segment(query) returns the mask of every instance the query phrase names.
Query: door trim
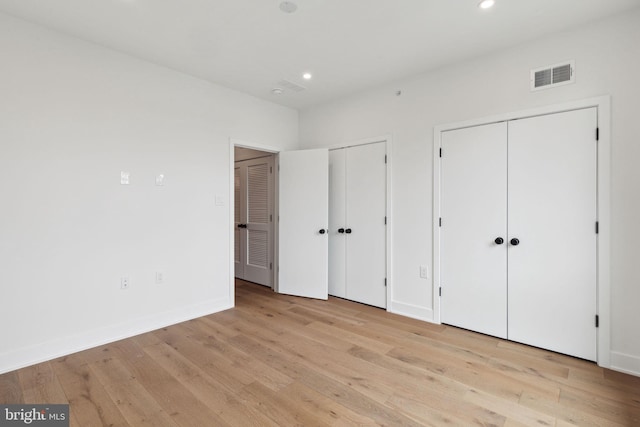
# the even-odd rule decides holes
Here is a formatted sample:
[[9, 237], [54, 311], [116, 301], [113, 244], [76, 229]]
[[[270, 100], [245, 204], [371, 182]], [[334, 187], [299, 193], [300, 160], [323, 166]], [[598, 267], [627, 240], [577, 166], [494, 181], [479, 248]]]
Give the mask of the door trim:
[[440, 248], [441, 239], [439, 221], [441, 213], [441, 170], [440, 153], [442, 132], [469, 127], [505, 121], [564, 112], [593, 107], [597, 109], [599, 136], [597, 151], [597, 220], [599, 224], [599, 232], [597, 238], [597, 308], [599, 319], [599, 327], [597, 331], [597, 362], [600, 367], [611, 368], [611, 360], [610, 259], [610, 210], [611, 154], [611, 117], [610, 96], [603, 96], [490, 116], [482, 118], [434, 126], [433, 145], [433, 210], [432, 214], [433, 246], [433, 279], [432, 283], [433, 319], [434, 323], [441, 323], [439, 290], [440, 286], [440, 263], [441, 259]]

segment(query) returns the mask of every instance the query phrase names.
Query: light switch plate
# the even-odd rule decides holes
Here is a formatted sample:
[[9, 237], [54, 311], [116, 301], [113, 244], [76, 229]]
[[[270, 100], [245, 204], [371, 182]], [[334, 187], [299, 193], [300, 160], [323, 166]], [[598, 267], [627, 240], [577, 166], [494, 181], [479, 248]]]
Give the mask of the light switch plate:
[[162, 186], [164, 185], [164, 181], [165, 175], [163, 174], [158, 174], [156, 177], [155, 182], [156, 186]]
[[224, 197], [222, 196], [216, 195], [215, 198], [215, 205], [218, 206], [224, 206], [225, 202], [224, 201]]
[[422, 265], [420, 267], [420, 277], [424, 279], [428, 279], [429, 277], [429, 271], [428, 266]]
[[130, 183], [130, 173], [125, 171], [121, 171], [121, 184], [124, 185], [129, 185]]

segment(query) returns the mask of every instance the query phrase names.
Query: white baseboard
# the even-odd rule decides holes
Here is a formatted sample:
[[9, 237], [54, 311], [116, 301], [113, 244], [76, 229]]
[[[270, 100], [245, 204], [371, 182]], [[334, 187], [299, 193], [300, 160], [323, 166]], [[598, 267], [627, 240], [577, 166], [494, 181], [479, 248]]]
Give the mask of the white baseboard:
[[391, 301], [387, 308], [389, 312], [424, 321], [432, 323], [434, 322], [433, 311], [431, 308], [393, 301]]
[[148, 332], [196, 318], [222, 311], [234, 307], [233, 301], [227, 298], [216, 300], [209, 300], [192, 305], [132, 320], [118, 324], [76, 335], [57, 339], [40, 344], [10, 351], [0, 355], [0, 374], [36, 364], [74, 353]]
[[640, 376], [640, 357], [617, 352], [611, 352], [610, 369], [636, 376]]

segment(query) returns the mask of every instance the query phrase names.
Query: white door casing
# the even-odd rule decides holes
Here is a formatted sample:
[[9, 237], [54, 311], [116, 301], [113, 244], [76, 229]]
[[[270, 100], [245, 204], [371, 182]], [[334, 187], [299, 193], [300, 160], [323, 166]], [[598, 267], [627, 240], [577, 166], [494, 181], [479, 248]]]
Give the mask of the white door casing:
[[508, 339], [591, 360], [597, 359], [595, 316], [597, 312], [597, 236], [595, 226], [597, 218], [597, 144], [595, 132], [597, 125], [597, 108], [590, 108], [511, 121], [509, 125], [509, 240], [518, 239], [519, 245], [509, 245], [509, 316]]
[[[445, 323], [499, 337], [506, 338], [507, 334], [507, 214], [507, 128], [505, 122], [444, 132], [442, 136], [442, 162], [441, 243], [441, 320]], [[496, 244], [495, 239], [503, 239], [503, 244]]]
[[328, 227], [328, 149], [315, 149], [296, 151], [280, 152], [278, 157], [279, 171], [279, 238], [278, 247], [279, 277], [278, 292], [286, 294], [322, 299], [328, 299], [328, 235], [326, 231]]

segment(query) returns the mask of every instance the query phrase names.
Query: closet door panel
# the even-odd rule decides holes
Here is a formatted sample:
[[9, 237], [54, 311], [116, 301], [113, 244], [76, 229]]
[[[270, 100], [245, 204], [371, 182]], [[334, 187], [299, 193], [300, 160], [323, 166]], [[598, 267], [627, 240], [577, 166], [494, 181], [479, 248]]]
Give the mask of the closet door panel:
[[279, 153], [279, 278], [277, 292], [286, 294], [327, 300], [328, 296], [328, 239], [326, 231], [328, 227], [329, 178], [328, 149], [313, 149], [311, 150], [287, 151]]
[[344, 230], [346, 226], [346, 216], [345, 212], [346, 206], [346, 172], [345, 155], [346, 149], [329, 150], [329, 285], [328, 283], [329, 294], [337, 297], [346, 298], [346, 236], [344, 232], [339, 232], [340, 229]]
[[[444, 323], [503, 338], [507, 335], [507, 123], [497, 123], [443, 132], [442, 137], [441, 181], [441, 219], [441, 319]], [[505, 240], [502, 244], [495, 243], [498, 238]]]
[[386, 308], [386, 227], [385, 223], [386, 207], [386, 165], [385, 161], [386, 143], [376, 143], [351, 147], [346, 150], [346, 259], [346, 293], [348, 299], [379, 307]]
[[592, 108], [525, 119], [509, 122], [509, 239], [519, 239], [519, 245], [509, 244], [509, 324], [508, 337], [512, 340], [591, 360], [596, 360], [596, 238], [595, 225], [596, 219], [597, 149], [595, 135], [597, 124], [596, 108]]

